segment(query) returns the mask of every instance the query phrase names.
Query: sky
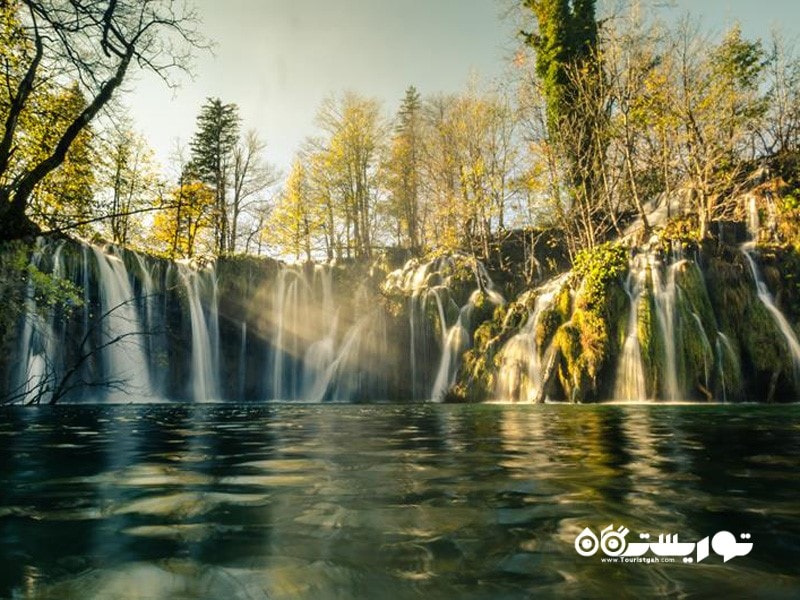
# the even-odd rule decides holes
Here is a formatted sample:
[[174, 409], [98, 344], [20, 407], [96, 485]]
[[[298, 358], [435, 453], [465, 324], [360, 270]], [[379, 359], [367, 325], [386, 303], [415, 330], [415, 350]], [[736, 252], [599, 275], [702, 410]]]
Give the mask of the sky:
[[[314, 117], [324, 97], [349, 90], [382, 100], [388, 115], [395, 112], [406, 88], [413, 84], [423, 95], [461, 91], [473, 76], [491, 83], [508, 71], [516, 46], [514, 21], [503, 16], [512, 0], [194, 0], [203, 21], [201, 31], [216, 44], [213, 53], [202, 52], [196, 57], [193, 80], [183, 79], [180, 88], [171, 91], [160, 80], [145, 74], [133, 79], [123, 100], [137, 127], [153, 146], [160, 161], [165, 165], [178, 140], [186, 145], [194, 129], [196, 116], [207, 96], [238, 104], [244, 129], [255, 129], [267, 143], [266, 158], [285, 172], [304, 138], [315, 133]], [[667, 19], [676, 19], [687, 12], [702, 18], [705, 27], [720, 32], [738, 20], [746, 36], [767, 37], [772, 27], [780, 27], [788, 36], [800, 35], [800, 0], [644, 0], [644, 10], [657, 10]]]

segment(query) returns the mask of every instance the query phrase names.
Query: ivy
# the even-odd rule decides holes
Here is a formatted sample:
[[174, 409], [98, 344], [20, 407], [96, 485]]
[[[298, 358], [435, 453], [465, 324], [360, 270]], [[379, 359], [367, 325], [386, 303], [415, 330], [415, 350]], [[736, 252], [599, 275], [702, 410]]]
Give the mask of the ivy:
[[587, 309], [594, 310], [604, 305], [608, 286], [613, 283], [618, 283], [627, 272], [629, 267], [628, 252], [625, 247], [617, 243], [609, 242], [593, 248], [583, 250], [578, 253], [574, 262], [574, 272], [583, 280], [582, 297]]

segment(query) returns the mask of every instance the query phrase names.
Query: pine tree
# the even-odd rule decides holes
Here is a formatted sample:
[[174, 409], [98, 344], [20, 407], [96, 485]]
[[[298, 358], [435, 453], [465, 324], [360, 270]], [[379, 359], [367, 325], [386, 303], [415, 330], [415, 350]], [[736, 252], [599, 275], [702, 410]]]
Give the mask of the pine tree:
[[419, 209], [421, 145], [422, 141], [421, 103], [419, 93], [413, 85], [406, 90], [398, 115], [398, 121], [391, 149], [391, 158], [389, 166], [393, 213], [398, 220], [398, 230], [404, 230], [409, 248], [414, 255], [421, 251]]
[[208, 98], [197, 118], [197, 130], [190, 144], [193, 170], [198, 174], [200, 181], [210, 186], [214, 196], [215, 245], [217, 254], [224, 254], [233, 248], [228, 248], [230, 219], [226, 198], [226, 190], [230, 176], [229, 170], [239, 137], [240, 120], [237, 105], [233, 103], [225, 104], [218, 98]]

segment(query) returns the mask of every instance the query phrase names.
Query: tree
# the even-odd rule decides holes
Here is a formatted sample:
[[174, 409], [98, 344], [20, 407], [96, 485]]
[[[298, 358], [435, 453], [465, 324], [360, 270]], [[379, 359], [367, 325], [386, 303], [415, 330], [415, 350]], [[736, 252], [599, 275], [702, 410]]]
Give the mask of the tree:
[[218, 98], [208, 98], [202, 108], [197, 118], [197, 129], [190, 143], [193, 168], [202, 182], [209, 185], [214, 195], [215, 250], [218, 255], [224, 254], [230, 250], [231, 217], [226, 197], [227, 188], [230, 182], [230, 171], [239, 137], [240, 120], [237, 105], [232, 103], [225, 104]]
[[[111, 99], [126, 77], [131, 66], [154, 72], [169, 82], [174, 70], [185, 69], [189, 52], [203, 44], [195, 29], [195, 14], [177, 2], [166, 0], [114, 0], [91, 2], [54, 3], [43, 0], [8, 0], [0, 5], [3, 44], [0, 59], [4, 84], [0, 91], [3, 127], [0, 139], [0, 240], [20, 237], [38, 230], [27, 214], [35, 188], [51, 173], [63, 164], [72, 145]], [[27, 145], [22, 126], [26, 113], [32, 111], [36, 99], [53, 79], [77, 82], [85, 99], [85, 106], [72, 118], [55, 129], [56, 139], [43, 158], [28, 162], [20, 159], [19, 148]]]
[[335, 163], [335, 158], [325, 146], [324, 141], [311, 139], [305, 143], [306, 148], [302, 154], [308, 175], [308, 180], [313, 203], [318, 206], [322, 214], [322, 222], [321, 226], [327, 259], [332, 260], [336, 257], [341, 258], [345, 253], [344, 231], [345, 227], [344, 220], [341, 216], [345, 211], [341, 210]]
[[379, 171], [379, 161], [387, 132], [378, 101], [362, 97], [354, 93], [346, 93], [340, 99], [328, 98], [323, 104], [317, 116], [317, 122], [328, 138], [323, 141], [327, 164], [333, 178], [334, 192], [338, 199], [338, 206], [343, 218], [347, 255], [353, 253], [356, 258], [369, 258], [372, 252], [374, 211], [377, 202]]
[[[233, 151], [232, 166], [232, 197], [230, 205], [230, 220], [228, 246], [229, 251], [236, 252], [243, 232], [248, 239], [261, 230], [260, 215], [265, 209], [263, 202], [259, 202], [259, 194], [275, 183], [278, 177], [274, 167], [263, 159], [263, 155], [266, 145], [258, 136], [255, 131], [251, 130], [237, 144]], [[248, 223], [241, 222], [244, 216], [250, 217]]]
[[523, 32], [524, 40], [536, 51], [536, 72], [543, 83], [544, 95], [547, 103], [548, 123], [552, 135], [558, 135], [560, 121], [574, 110], [573, 101], [575, 97], [574, 83], [568, 71], [576, 65], [584, 66], [591, 63], [595, 56], [598, 37], [598, 30], [595, 18], [595, 0], [523, 0], [523, 6], [534, 13], [538, 26], [538, 33]]
[[397, 220], [399, 234], [404, 233], [409, 248], [413, 255], [418, 255], [422, 250], [420, 238], [420, 215], [421, 167], [423, 136], [422, 106], [419, 93], [413, 85], [406, 90], [398, 115], [395, 133], [392, 141], [388, 165], [392, 212]]
[[458, 143], [459, 138], [456, 125], [455, 109], [457, 95], [438, 95], [428, 99], [424, 106], [429, 135], [424, 146], [423, 179], [427, 202], [424, 221], [426, 225], [425, 238], [435, 240], [437, 248], [452, 250], [460, 248], [464, 240], [464, 225], [466, 218], [466, 211], [460, 208], [460, 177]]
[[[30, 200], [29, 215], [35, 223], [51, 229], [60, 229], [70, 224], [89, 220], [95, 209], [94, 198], [98, 174], [95, 166], [99, 161], [99, 154], [96, 149], [97, 137], [93, 127], [87, 126], [76, 137], [67, 153], [61, 166], [48, 174], [34, 187]], [[33, 164], [44, 159], [57, 140], [58, 132], [86, 107], [86, 102], [78, 86], [74, 84], [59, 92], [52, 88], [46, 93], [40, 92], [31, 104], [31, 111], [24, 114], [21, 119], [21, 131], [27, 139], [24, 147], [19, 148], [17, 160]]]
[[308, 173], [302, 160], [299, 156], [293, 163], [283, 191], [280, 195], [278, 203], [269, 219], [268, 226], [271, 242], [275, 244], [285, 253], [293, 254], [297, 260], [303, 253], [307, 261], [312, 261], [312, 253], [316, 245], [315, 241], [320, 235], [325, 220], [324, 206], [314, 201]]
[[421, 207], [425, 238], [436, 240], [439, 248], [467, 250], [486, 257], [490, 254], [490, 244], [496, 232], [505, 227], [507, 205], [515, 190], [512, 184], [518, 165], [516, 132], [517, 114], [507, 96], [500, 90], [483, 90], [473, 81], [462, 94], [433, 97], [424, 105], [425, 133], [422, 145], [421, 176], [418, 184], [425, 200]]
[[209, 253], [213, 250], [216, 240], [213, 236], [215, 201], [212, 191], [188, 169], [181, 177], [176, 188], [170, 192], [169, 203], [154, 216], [152, 234], [153, 240], [168, 258], [191, 258], [197, 254]]
[[733, 197], [737, 188], [742, 187], [746, 161], [755, 158], [755, 129], [766, 108], [760, 89], [766, 62], [760, 42], [751, 42], [744, 39], [738, 26], [734, 26], [719, 44], [708, 49], [707, 41], [698, 36], [690, 24], [685, 23], [678, 32], [676, 80], [673, 85], [670, 107], [679, 123], [679, 155], [694, 214], [697, 219], [699, 238], [706, 237], [712, 219], [719, 218], [733, 210], [734, 205], [723, 199]]
[[783, 155], [795, 152], [800, 148], [800, 62], [797, 58], [796, 49], [779, 34], [773, 33], [770, 43], [769, 61], [766, 70], [768, 89], [766, 96], [770, 101], [767, 113], [758, 134], [762, 147], [761, 151], [767, 155]]
[[157, 206], [160, 183], [152, 151], [145, 140], [124, 123], [110, 132], [103, 144], [103, 154], [105, 158], [102, 171], [102, 182], [107, 192], [108, 227], [106, 231], [113, 242], [125, 245], [143, 237], [142, 225], [139, 215]]
[[546, 103], [547, 128], [550, 141], [565, 160], [566, 180], [573, 201], [578, 207], [578, 234], [583, 245], [592, 246], [600, 241], [602, 231], [596, 231], [597, 221], [605, 221], [609, 214], [598, 199], [603, 183], [601, 179], [606, 144], [604, 127], [606, 115], [604, 111], [605, 93], [598, 50], [598, 27], [595, 15], [595, 0], [523, 0], [523, 6], [533, 12], [538, 25], [536, 33], [523, 32], [524, 41], [536, 52], [536, 72], [542, 84], [542, 93]]

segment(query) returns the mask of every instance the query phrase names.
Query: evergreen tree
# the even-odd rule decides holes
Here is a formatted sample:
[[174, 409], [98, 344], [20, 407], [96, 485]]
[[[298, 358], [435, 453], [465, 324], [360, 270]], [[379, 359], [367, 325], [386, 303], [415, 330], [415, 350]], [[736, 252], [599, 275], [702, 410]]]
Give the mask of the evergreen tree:
[[399, 111], [396, 132], [392, 144], [389, 171], [392, 200], [392, 211], [397, 219], [399, 232], [404, 230], [408, 245], [413, 254], [417, 254], [421, 251], [419, 210], [420, 178], [420, 168], [422, 137], [421, 103], [419, 93], [413, 85], [407, 89]]
[[230, 176], [229, 171], [239, 136], [240, 121], [237, 104], [225, 104], [218, 98], [208, 98], [197, 118], [197, 130], [190, 144], [193, 170], [197, 173], [200, 181], [210, 186], [214, 196], [214, 219], [216, 252], [221, 255], [233, 249], [229, 247], [230, 218], [226, 198], [226, 190]]

